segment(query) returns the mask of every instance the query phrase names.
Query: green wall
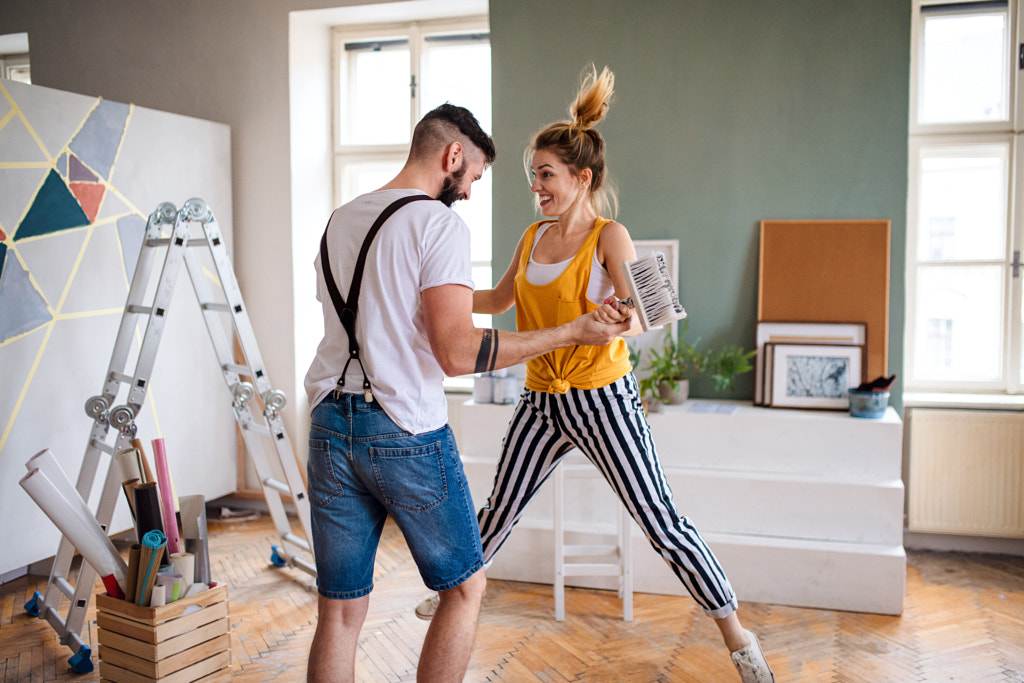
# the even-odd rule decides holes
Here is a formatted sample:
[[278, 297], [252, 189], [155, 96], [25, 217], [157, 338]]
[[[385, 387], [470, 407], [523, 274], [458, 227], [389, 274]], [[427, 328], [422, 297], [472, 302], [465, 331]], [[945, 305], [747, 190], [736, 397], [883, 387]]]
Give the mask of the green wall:
[[[620, 198], [619, 219], [636, 239], [676, 238], [680, 240], [680, 296], [691, 318], [688, 339], [701, 338], [705, 345], [738, 344], [752, 348], [756, 322], [759, 221], [766, 219], [889, 219], [892, 227], [889, 371], [902, 374], [909, 53], [911, 3], [891, 0], [860, 0], [854, 3], [816, 0], [490, 0], [495, 136], [499, 154], [494, 173], [494, 260], [496, 277], [505, 270], [524, 227], [536, 219], [520, 157], [525, 146], [539, 126], [565, 117], [585, 65], [609, 66], [616, 74], [616, 97], [600, 129], [607, 141], [609, 169]], [[692, 395], [751, 398], [754, 386], [750, 373], [738, 380], [735, 394], [713, 394], [706, 378], [692, 383]], [[514, 319], [505, 315], [499, 324], [514, 327]], [[901, 404], [898, 387], [892, 403]]]

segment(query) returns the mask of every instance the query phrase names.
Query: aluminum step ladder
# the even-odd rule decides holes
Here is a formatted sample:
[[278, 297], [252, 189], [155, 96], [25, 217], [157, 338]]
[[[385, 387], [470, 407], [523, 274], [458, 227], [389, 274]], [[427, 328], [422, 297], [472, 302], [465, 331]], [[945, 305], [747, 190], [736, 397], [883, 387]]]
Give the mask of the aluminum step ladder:
[[[271, 562], [277, 566], [292, 566], [315, 576], [308, 495], [280, 413], [287, 396], [270, 383], [217, 221], [203, 200], [193, 198], [179, 210], [171, 203], [163, 203], [150, 215], [101, 394], [87, 399], [85, 413], [94, 420], [75, 489], [88, 502], [103, 455], [108, 457], [106, 478], [95, 515], [100, 526], [107, 531], [122, 489], [120, 471], [114, 455], [130, 446], [137, 433], [135, 421], [144, 405], [166, 318], [183, 262], [188, 273], [231, 399], [231, 406], [283, 545], [272, 545]], [[75, 549], [67, 538], [62, 536], [44, 594], [37, 591], [24, 608], [31, 614], [47, 620], [74, 654], [68, 662], [77, 673], [92, 672], [91, 650], [79, 636], [98, 574], [83, 560], [74, 585], [68, 580]], [[196, 249], [207, 249], [221, 289], [220, 296], [212, 292]], [[281, 494], [289, 495], [301, 522], [306, 538], [293, 534]], [[139, 324], [145, 327], [133, 370], [128, 368]], [[165, 253], [161, 272], [153, 288], [150, 275], [161, 251]], [[262, 418], [253, 416], [253, 399], [262, 405]], [[238, 363], [233, 342], [237, 342], [244, 360]], [[71, 601], [63, 617], [60, 608], [64, 597]], [[128, 389], [124, 403], [116, 404], [122, 389]], [[284, 473], [284, 482], [275, 477], [275, 471]]]

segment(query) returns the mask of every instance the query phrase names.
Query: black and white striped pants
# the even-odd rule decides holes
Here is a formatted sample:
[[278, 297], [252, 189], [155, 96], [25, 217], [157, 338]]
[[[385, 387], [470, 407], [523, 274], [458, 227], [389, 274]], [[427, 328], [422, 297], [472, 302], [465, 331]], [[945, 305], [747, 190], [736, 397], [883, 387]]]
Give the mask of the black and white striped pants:
[[485, 563], [490, 561], [507, 538], [527, 505], [567, 452], [576, 447], [596, 466], [649, 540], [652, 546], [666, 561], [695, 600], [713, 618], [723, 618], [735, 610], [738, 604], [728, 579], [709, 547], [687, 518], [677, 512], [639, 398], [636, 379], [631, 373], [611, 384], [594, 390], [570, 389], [565, 395], [524, 390], [506, 433], [492, 491], [486, 504], [478, 513]]

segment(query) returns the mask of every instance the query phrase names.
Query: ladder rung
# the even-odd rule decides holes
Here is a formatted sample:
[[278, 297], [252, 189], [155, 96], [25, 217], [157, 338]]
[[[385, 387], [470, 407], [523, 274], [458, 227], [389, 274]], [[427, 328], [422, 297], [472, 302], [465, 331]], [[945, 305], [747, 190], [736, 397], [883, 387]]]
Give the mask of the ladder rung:
[[280, 537], [284, 540], [298, 547], [303, 550], [308, 551], [310, 550], [308, 541], [291, 533], [285, 533]]
[[305, 559], [293, 556], [289, 558], [293, 564], [300, 569], [315, 577], [317, 574], [315, 565], [305, 560]]
[[589, 564], [567, 564], [563, 565], [563, 576], [616, 576], [622, 573], [622, 568], [618, 565], [600, 564], [593, 563]]
[[618, 552], [619, 548], [615, 545], [565, 545], [563, 551], [563, 555], [570, 556], [604, 555]]
[[95, 439], [91, 441], [91, 446], [96, 449], [106, 453], [109, 455], [114, 455], [114, 447], [109, 445], [102, 441]]
[[208, 302], [210, 303], [202, 303], [200, 307], [204, 310], [222, 312], [230, 312], [231, 308], [228, 304], [224, 303]]
[[290, 488], [285, 484], [272, 478], [268, 477], [261, 482], [265, 487], [273, 489], [281, 493], [291, 494]]
[[75, 593], [76, 588], [72, 585], [63, 577], [58, 576], [54, 578], [53, 583], [67, 598], [72, 599]]
[[112, 380], [113, 379], [123, 384], [129, 384], [134, 381], [134, 377], [130, 376], [120, 373], [112, 372], [110, 376]]
[[254, 432], [263, 436], [270, 436], [270, 431], [268, 427], [264, 425], [251, 421], [242, 425], [242, 429]]
[[148, 315], [152, 314], [153, 308], [149, 306], [143, 306], [135, 304], [131, 304], [126, 306], [126, 311], [130, 313]]
[[238, 364], [228, 363], [222, 365], [222, 370], [233, 372], [251, 377], [252, 376], [252, 372], [248, 366]]

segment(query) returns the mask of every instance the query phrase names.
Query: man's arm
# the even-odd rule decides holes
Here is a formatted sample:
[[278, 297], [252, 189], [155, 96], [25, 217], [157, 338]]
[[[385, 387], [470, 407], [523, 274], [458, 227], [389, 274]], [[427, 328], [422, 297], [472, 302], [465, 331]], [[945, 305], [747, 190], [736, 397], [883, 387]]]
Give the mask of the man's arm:
[[429, 288], [422, 292], [422, 301], [428, 337], [434, 354], [446, 375], [453, 376], [487, 371], [518, 364], [565, 346], [580, 345], [606, 345], [631, 328], [628, 318], [608, 305], [600, 309], [607, 319], [617, 319], [626, 321], [613, 323], [600, 322], [593, 312], [561, 326], [536, 331], [520, 332], [476, 328], [472, 321], [473, 292], [468, 287], [453, 284]]

